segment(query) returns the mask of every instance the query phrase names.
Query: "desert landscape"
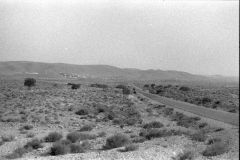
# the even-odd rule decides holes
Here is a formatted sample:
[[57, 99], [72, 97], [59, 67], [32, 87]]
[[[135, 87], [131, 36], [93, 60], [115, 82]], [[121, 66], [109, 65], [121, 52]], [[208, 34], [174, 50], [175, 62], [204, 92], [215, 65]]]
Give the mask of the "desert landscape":
[[137, 160], [239, 160], [239, 2], [235, 0], [139, 0], [0, 0], [0, 160]]
[[[178, 160], [195, 159], [199, 160], [212, 159], [239, 159], [239, 125], [226, 123], [209, 118], [169, 105], [154, 100], [148, 97], [144, 96], [144, 92], [148, 93], [144, 87], [142, 91], [136, 89], [135, 85], [144, 84], [143, 82], [129, 81], [117, 81], [112, 79], [90, 78], [43, 78], [41, 74], [28, 74], [18, 75], [14, 74], [1, 77], [0, 94], [0, 128], [1, 142], [0, 151], [1, 159], [20, 159], [24, 160], [33, 159], [44, 159], [42, 160], [59, 159], [167, 159]], [[239, 99], [238, 86], [234, 82], [232, 87], [224, 87], [225, 83], [222, 83], [222, 87], [215, 88], [214, 84], [211, 88], [206, 85], [197, 90], [196, 94], [202, 94], [211, 97], [211, 102], [218, 100], [223, 104], [233, 101], [235, 113], [229, 112], [220, 107], [210, 108], [217, 111], [224, 112], [238, 116], [239, 109], [237, 104]], [[182, 86], [191, 88], [191, 95], [194, 85], [183, 85], [183, 80], [177, 84], [170, 81], [166, 86], [167, 80], [161, 84], [167, 88], [173, 89], [177, 92], [172, 92], [172, 90], [164, 90], [164, 93], [172, 95], [179, 95], [179, 97], [172, 97], [171, 98], [183, 100], [180, 97], [186, 92], [179, 89]], [[33, 77], [27, 79], [22, 76]], [[162, 94], [158, 96], [170, 97]], [[22, 68], [16, 66], [15, 70]], [[235, 96], [229, 99], [234, 94]], [[236, 123], [239, 123], [238, 118]], [[31, 64], [37, 66], [37, 64]]]

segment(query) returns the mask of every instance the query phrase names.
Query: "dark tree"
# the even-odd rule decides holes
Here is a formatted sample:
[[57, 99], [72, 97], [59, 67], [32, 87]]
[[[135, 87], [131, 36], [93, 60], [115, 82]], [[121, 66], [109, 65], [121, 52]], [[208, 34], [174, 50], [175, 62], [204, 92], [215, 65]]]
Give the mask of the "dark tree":
[[33, 78], [26, 78], [24, 82], [24, 86], [26, 86], [30, 88], [31, 87], [36, 85], [36, 80]]

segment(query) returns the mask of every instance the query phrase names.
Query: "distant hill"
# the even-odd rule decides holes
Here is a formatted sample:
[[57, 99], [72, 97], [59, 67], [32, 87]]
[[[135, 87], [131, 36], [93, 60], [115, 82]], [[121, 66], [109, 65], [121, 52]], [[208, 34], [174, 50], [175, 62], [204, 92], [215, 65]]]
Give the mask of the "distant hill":
[[226, 80], [229, 81], [233, 80], [234, 81], [238, 81], [238, 78], [233, 77], [213, 76], [208, 76], [196, 75], [185, 72], [174, 71], [152, 70], [144, 70], [128, 68], [124, 69], [112, 66], [106, 65], [78, 65], [59, 63], [47, 63], [37, 62], [15, 61], [10, 61], [6, 62], [0, 62], [0, 75], [9, 75], [7, 76], [16, 75], [20, 75], [18, 76], [24, 75], [24, 76], [28, 75], [32, 75], [40, 77], [53, 78], [98, 78], [107, 79], [141, 80], [182, 80], [187, 81], [218, 80], [222, 81]]

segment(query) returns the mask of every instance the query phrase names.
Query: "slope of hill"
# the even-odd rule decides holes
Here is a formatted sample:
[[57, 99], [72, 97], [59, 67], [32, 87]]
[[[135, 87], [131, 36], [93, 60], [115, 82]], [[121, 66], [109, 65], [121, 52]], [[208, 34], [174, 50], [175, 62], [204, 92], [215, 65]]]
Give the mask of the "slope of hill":
[[[214, 77], [190, 74], [190, 73], [175, 71], [151, 70], [129, 69], [130, 68], [125, 69], [119, 68], [113, 66], [103, 65], [78, 65], [59, 63], [46, 63], [38, 62], [16, 61], [10, 61], [6, 62], [0, 62], [0, 75], [24, 75], [28, 74], [37, 75], [41, 77], [53, 77], [58, 78], [62, 77], [69, 78], [96, 78], [113, 79], [136, 80], [178, 80], [191, 81], [212, 80], [218, 80], [218, 78]], [[225, 80], [222, 76], [219, 80], [223, 81]], [[225, 78], [228, 82], [230, 79]]]

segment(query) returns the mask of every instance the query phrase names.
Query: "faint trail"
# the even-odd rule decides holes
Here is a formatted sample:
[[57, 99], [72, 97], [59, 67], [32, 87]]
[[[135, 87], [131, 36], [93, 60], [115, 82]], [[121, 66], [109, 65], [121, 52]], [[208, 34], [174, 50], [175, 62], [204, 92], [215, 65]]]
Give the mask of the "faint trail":
[[239, 126], [239, 115], [237, 114], [227, 112], [223, 111], [215, 110], [210, 108], [202, 107], [204, 106], [199, 106], [192, 104], [180, 101], [175, 100], [157, 95], [145, 92], [141, 89], [138, 87], [134, 85], [132, 85], [136, 90], [139, 93], [151, 99], [159, 102], [174, 108], [176, 108], [193, 113], [200, 116], [205, 117], [219, 121], [233, 125], [238, 126]]

